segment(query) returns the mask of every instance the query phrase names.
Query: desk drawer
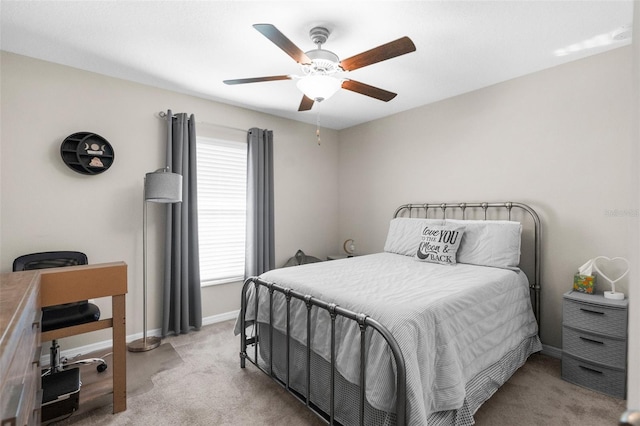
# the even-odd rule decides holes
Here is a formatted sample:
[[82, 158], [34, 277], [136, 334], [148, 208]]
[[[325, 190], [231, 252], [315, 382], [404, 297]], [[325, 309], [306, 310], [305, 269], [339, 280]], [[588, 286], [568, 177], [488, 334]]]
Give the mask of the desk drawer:
[[588, 359], [594, 362], [613, 366], [622, 369], [626, 369], [626, 340], [615, 339], [578, 330], [565, 326], [563, 329], [563, 351], [573, 355]]
[[580, 386], [586, 387], [618, 398], [625, 398], [626, 390], [626, 375], [625, 371], [607, 367], [576, 358], [565, 353], [562, 357], [562, 378], [565, 380]]
[[565, 299], [563, 306], [563, 325], [616, 337], [626, 338], [627, 332], [627, 310], [614, 308], [600, 305], [578, 302], [573, 300]]
[[11, 350], [4, 355], [7, 362], [7, 366], [3, 376], [2, 391], [2, 398], [0, 398], [0, 425], [15, 425], [19, 426], [37, 424], [38, 418], [33, 416], [33, 410], [37, 403], [37, 393], [40, 386], [40, 370], [39, 366], [40, 350], [40, 321], [41, 317], [38, 300], [38, 291], [33, 291], [29, 296], [20, 317], [16, 319], [16, 326], [11, 336]]

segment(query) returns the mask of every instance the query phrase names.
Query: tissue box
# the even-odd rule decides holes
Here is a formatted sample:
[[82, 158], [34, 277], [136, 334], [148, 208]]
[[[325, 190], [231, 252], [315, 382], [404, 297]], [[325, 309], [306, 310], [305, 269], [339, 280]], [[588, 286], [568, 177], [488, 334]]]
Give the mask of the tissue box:
[[588, 275], [574, 274], [573, 289], [577, 291], [589, 294], [595, 294], [595, 289], [596, 279], [595, 275]]

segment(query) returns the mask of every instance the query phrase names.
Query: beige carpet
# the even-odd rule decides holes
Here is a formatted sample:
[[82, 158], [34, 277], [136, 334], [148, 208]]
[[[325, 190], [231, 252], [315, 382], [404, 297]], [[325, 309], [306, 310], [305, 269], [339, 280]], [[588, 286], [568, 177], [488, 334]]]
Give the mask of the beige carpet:
[[[128, 359], [128, 410], [113, 416], [108, 405], [58, 423], [62, 425], [273, 425], [321, 425], [325, 424], [269, 378], [250, 364], [244, 369], [239, 368], [239, 338], [232, 334], [233, 320], [204, 327], [201, 331], [165, 339], [161, 347], [131, 361], [131, 353]], [[476, 424], [482, 426], [507, 425], [569, 425], [592, 426], [615, 425], [626, 407], [625, 401], [605, 396], [560, 380], [560, 361], [537, 353], [488, 401], [476, 413]]]

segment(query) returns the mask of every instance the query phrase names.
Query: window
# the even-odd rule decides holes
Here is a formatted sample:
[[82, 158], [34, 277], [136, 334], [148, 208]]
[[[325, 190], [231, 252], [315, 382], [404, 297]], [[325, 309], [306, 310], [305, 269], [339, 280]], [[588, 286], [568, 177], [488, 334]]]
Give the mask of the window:
[[243, 280], [244, 274], [246, 214], [246, 193], [247, 143], [230, 141], [198, 136], [197, 141], [198, 206], [200, 263], [201, 286], [212, 285]]

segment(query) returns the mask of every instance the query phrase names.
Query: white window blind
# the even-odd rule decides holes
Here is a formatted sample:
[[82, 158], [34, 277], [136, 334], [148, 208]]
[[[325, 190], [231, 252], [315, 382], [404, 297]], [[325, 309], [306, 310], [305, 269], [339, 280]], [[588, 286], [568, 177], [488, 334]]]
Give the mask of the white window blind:
[[209, 138], [198, 136], [197, 141], [198, 207], [200, 262], [201, 286], [244, 280], [246, 211], [246, 191], [247, 147], [246, 143]]

